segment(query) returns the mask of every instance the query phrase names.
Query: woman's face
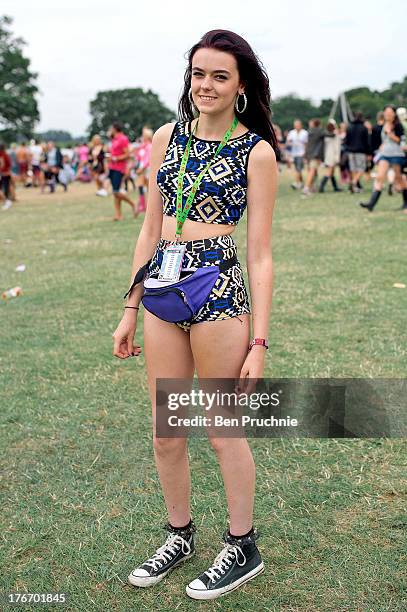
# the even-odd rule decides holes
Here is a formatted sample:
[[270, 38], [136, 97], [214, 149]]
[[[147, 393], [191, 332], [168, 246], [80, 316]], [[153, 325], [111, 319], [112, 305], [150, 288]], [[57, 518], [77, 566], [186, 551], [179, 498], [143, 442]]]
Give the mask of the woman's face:
[[214, 115], [222, 112], [229, 108], [234, 106], [237, 94], [244, 92], [244, 86], [240, 83], [240, 79], [236, 60], [232, 54], [214, 49], [202, 48], [194, 54], [192, 62], [192, 73], [191, 80], [192, 98], [196, 107], [200, 113], [205, 113]]
[[393, 109], [391, 107], [387, 107], [384, 111], [384, 117], [385, 121], [393, 122], [395, 117], [395, 113]]

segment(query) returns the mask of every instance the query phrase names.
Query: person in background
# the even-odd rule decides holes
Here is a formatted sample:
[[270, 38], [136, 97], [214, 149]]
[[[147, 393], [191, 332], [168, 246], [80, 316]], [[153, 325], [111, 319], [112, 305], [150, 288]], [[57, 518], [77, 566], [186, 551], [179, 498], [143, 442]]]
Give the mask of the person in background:
[[84, 142], [80, 144], [77, 150], [79, 159], [78, 167], [76, 173], [76, 180], [80, 180], [83, 174], [86, 174], [88, 169], [89, 146]]
[[59, 170], [63, 168], [63, 159], [62, 154], [60, 150], [53, 141], [48, 141], [46, 149], [44, 163], [44, 176], [45, 180], [42, 186], [42, 190], [43, 192], [46, 183], [50, 188], [50, 193], [54, 193], [56, 184], [58, 181]]
[[379, 111], [376, 116], [376, 124], [372, 128], [370, 140], [370, 151], [373, 157], [374, 164], [376, 162], [375, 157], [378, 153], [381, 145], [381, 133], [384, 123], [384, 115], [383, 111]]
[[114, 197], [115, 215], [113, 220], [118, 221], [122, 220], [121, 203], [123, 201], [127, 202], [132, 208], [134, 217], [138, 217], [138, 206], [125, 194], [120, 191], [123, 178], [127, 169], [127, 162], [129, 155], [129, 141], [127, 137], [123, 132], [123, 128], [119, 122], [114, 122], [109, 130], [109, 134], [111, 138], [109, 165], [109, 178], [111, 182]]
[[339, 128], [338, 132], [341, 140], [341, 147], [340, 170], [340, 178], [342, 183], [350, 184], [350, 180], [349, 159], [345, 144], [347, 130], [348, 126], [344, 121], [339, 124]]
[[[365, 182], [369, 182], [371, 177], [370, 174], [373, 169], [374, 163], [373, 165], [372, 146], [372, 136], [373, 128], [372, 124], [370, 120], [366, 119], [364, 122], [364, 125], [368, 131], [368, 151], [366, 157], [366, 169], [364, 175]], [[362, 188], [361, 182], [358, 182], [358, 188]]]
[[62, 167], [59, 171], [58, 176], [58, 182], [62, 185], [65, 192], [67, 191], [69, 183], [71, 183], [75, 178], [75, 173], [72, 167], [70, 162], [70, 158], [64, 154], [62, 162]]
[[402, 193], [403, 201], [401, 209], [407, 213], [407, 178], [402, 172], [406, 159], [402, 144], [402, 139], [404, 135], [404, 130], [398, 118], [395, 107], [391, 105], [387, 105], [384, 109], [384, 124], [381, 133], [382, 144], [379, 150], [380, 154], [378, 161], [378, 168], [373, 190], [370, 200], [366, 203], [360, 202], [360, 206], [372, 212], [380, 197], [389, 168], [393, 167], [395, 174], [395, 179], [394, 183]]
[[11, 169], [11, 159], [9, 155], [6, 150], [4, 143], [0, 143], [0, 200], [4, 200], [4, 203], [2, 207], [3, 210], [8, 210], [12, 205], [12, 201], [10, 193]]
[[338, 187], [334, 173], [335, 173], [335, 167], [340, 163], [341, 149], [341, 139], [338, 132], [336, 123], [334, 119], [329, 119], [324, 136], [324, 158], [325, 174], [321, 181], [318, 192], [323, 193], [326, 185], [330, 179], [335, 192], [340, 192], [343, 190]]
[[349, 165], [351, 173], [351, 182], [349, 188], [352, 193], [358, 193], [363, 190], [359, 180], [366, 170], [366, 157], [369, 152], [369, 142], [368, 131], [364, 124], [363, 114], [356, 111], [354, 119], [348, 127], [345, 140], [345, 145], [349, 160]]
[[143, 127], [142, 134], [142, 143], [136, 152], [136, 159], [138, 160], [137, 177], [137, 184], [139, 191], [139, 212], [146, 212], [146, 194], [148, 185], [150, 162], [151, 151], [153, 132], [149, 127]]
[[308, 139], [306, 147], [305, 157], [308, 162], [308, 171], [305, 185], [303, 189], [303, 195], [310, 196], [313, 185], [317, 177], [318, 168], [323, 159], [324, 153], [324, 131], [321, 127], [321, 123], [319, 119], [312, 119], [309, 123]]
[[41, 159], [43, 151], [42, 146], [33, 138], [30, 143], [30, 169], [32, 172], [32, 187], [38, 187], [40, 183], [41, 169]]
[[291, 151], [291, 146], [289, 142], [288, 144], [288, 138], [289, 130], [284, 130], [282, 137], [283, 138], [282, 143], [282, 151], [283, 161], [285, 162], [287, 169], [291, 169], [292, 158]]
[[404, 135], [406, 135], [407, 133], [407, 109], [404, 107], [398, 107], [396, 111], [399, 120], [402, 126], [404, 131]]
[[291, 149], [291, 157], [293, 160], [295, 171], [295, 181], [290, 186], [294, 189], [301, 189], [303, 186], [302, 172], [304, 167], [304, 162], [305, 148], [308, 141], [308, 134], [306, 130], [302, 128], [302, 123], [298, 118], [294, 122], [294, 128], [288, 133], [287, 142]]
[[47, 159], [47, 143], [45, 142], [41, 142], [40, 144], [42, 151], [40, 159], [40, 169], [39, 184], [42, 194], [44, 190], [46, 184], [46, 180], [45, 175], [48, 169], [48, 166], [46, 161]]
[[30, 152], [24, 141], [16, 148], [16, 156], [18, 168], [18, 177], [19, 181], [22, 185], [26, 185], [27, 181], [27, 173], [29, 168], [30, 160]]
[[106, 172], [105, 165], [105, 155], [104, 146], [100, 135], [97, 134], [92, 137], [89, 154], [89, 163], [93, 177], [97, 187], [96, 196], [106, 197], [108, 194], [105, 185], [105, 176]]
[[284, 137], [281, 129], [279, 125], [274, 123], [272, 123], [272, 125], [276, 135], [277, 141], [279, 145], [279, 154], [277, 158], [277, 160], [279, 172], [281, 172], [283, 168], [283, 158], [285, 157], [284, 152]]
[[[370, 136], [370, 152], [372, 156], [372, 165], [376, 164], [380, 156], [380, 149], [382, 142], [381, 138], [381, 134], [384, 123], [384, 115], [383, 111], [379, 111], [376, 116], [376, 124], [372, 128]], [[388, 195], [393, 196], [393, 185], [395, 176], [394, 171], [391, 167], [387, 173], [388, 189]]]
[[137, 164], [136, 159], [136, 154], [137, 148], [142, 144], [137, 142], [133, 144], [129, 142], [129, 156], [127, 162], [126, 172], [123, 179], [124, 185], [124, 191], [127, 192], [129, 191], [129, 183], [131, 183], [132, 191], [136, 191], [136, 168]]
[[80, 145], [77, 145], [73, 147], [73, 152], [71, 162], [72, 167], [76, 175], [78, 170], [79, 164], [79, 151]]

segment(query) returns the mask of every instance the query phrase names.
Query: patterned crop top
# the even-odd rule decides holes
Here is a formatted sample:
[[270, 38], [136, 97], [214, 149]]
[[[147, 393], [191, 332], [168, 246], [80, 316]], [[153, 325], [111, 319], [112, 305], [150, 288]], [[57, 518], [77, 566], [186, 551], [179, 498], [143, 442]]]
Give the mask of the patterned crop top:
[[[236, 225], [242, 217], [247, 205], [246, 197], [247, 187], [247, 170], [249, 155], [252, 149], [262, 138], [250, 130], [239, 137], [230, 139], [218, 155], [214, 163], [204, 176], [187, 217], [190, 220], [207, 223]], [[177, 182], [181, 159], [189, 137], [191, 127], [190, 122], [184, 121], [175, 124], [167, 149], [165, 157], [157, 173], [157, 184], [163, 199], [163, 211], [164, 215], [176, 217]], [[183, 206], [184, 206], [193, 182], [207, 163], [214, 157], [219, 141], [213, 141], [203, 140], [193, 136], [191, 145], [190, 154], [184, 178]]]

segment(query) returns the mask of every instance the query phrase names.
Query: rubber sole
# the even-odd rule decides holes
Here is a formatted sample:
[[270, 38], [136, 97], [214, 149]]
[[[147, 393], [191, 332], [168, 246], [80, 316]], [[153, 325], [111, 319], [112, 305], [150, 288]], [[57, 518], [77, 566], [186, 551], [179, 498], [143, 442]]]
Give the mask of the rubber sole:
[[132, 586], [142, 587], [146, 587], [153, 586], [158, 583], [163, 579], [174, 569], [183, 563], [191, 558], [196, 554], [194, 550], [190, 555], [186, 556], [181, 559], [165, 572], [156, 577], [137, 577], [130, 574], [128, 577], [128, 583]]
[[188, 596], [194, 599], [199, 600], [210, 600], [215, 599], [224, 595], [228, 594], [241, 586], [250, 580], [254, 578], [263, 572], [265, 568], [263, 562], [246, 575], [237, 580], [232, 586], [228, 587], [224, 587], [220, 589], [210, 590], [201, 590], [191, 589], [188, 585], [186, 588], [186, 592]]

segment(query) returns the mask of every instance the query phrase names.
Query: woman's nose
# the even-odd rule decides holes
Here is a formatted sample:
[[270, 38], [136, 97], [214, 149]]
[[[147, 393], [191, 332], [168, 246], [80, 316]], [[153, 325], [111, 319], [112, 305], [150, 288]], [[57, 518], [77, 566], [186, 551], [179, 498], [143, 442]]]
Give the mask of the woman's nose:
[[205, 90], [210, 90], [212, 87], [212, 83], [210, 77], [208, 76], [209, 77], [205, 77], [203, 81], [202, 80], [201, 88]]

